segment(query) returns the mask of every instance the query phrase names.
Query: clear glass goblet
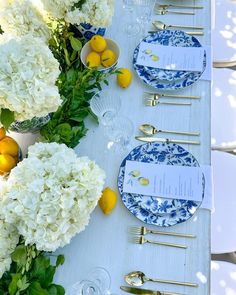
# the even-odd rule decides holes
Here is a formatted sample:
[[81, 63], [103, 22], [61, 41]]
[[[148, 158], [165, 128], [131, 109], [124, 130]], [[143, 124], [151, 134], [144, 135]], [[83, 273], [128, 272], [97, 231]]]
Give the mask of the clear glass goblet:
[[109, 140], [108, 147], [110, 149], [114, 149], [115, 152], [118, 152], [123, 151], [128, 149], [130, 145], [130, 141], [134, 131], [134, 127], [132, 121], [126, 117], [120, 116], [115, 118], [114, 119], [110, 125], [105, 127], [105, 134], [110, 141]]
[[141, 27], [141, 31], [143, 35], [143, 37], [146, 33], [146, 29], [151, 20], [151, 18], [155, 4], [156, 1], [154, 0], [134, 0], [135, 4], [135, 10], [137, 22], [139, 23]]
[[124, 25], [124, 29], [125, 33], [129, 36], [136, 36], [140, 31], [140, 26], [136, 21], [134, 18], [135, 4], [135, 0], [123, 0], [123, 7], [128, 14], [125, 18], [125, 20], [129, 20], [127, 22], [125, 21]]
[[99, 123], [105, 126], [110, 124], [113, 119], [117, 114], [119, 111], [121, 107], [121, 101], [120, 97], [116, 96], [114, 96], [104, 93], [96, 93], [92, 98], [90, 102], [90, 107], [93, 113], [98, 117]]
[[101, 291], [103, 295], [108, 294], [109, 294], [109, 292], [111, 284], [111, 280], [110, 275], [106, 269], [101, 267], [97, 267], [93, 269], [92, 269], [87, 276], [90, 281], [92, 281], [98, 286]]
[[88, 280], [83, 280], [75, 284], [70, 288], [69, 292], [66, 293], [66, 295], [104, 295], [95, 282]]

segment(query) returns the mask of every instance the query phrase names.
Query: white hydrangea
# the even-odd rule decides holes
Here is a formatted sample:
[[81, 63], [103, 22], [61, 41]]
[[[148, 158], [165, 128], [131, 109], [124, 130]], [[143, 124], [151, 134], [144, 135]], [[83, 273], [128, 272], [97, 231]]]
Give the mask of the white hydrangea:
[[21, 162], [12, 170], [7, 182], [7, 191], [5, 194], [4, 204], [2, 212], [7, 222], [15, 224], [20, 234], [24, 236], [26, 244], [36, 244], [37, 250], [52, 251], [69, 243], [72, 237], [77, 233], [83, 230], [89, 221], [90, 215], [96, 206], [101, 194], [104, 183], [105, 175], [103, 171], [92, 161], [85, 157], [79, 158], [74, 151], [63, 144], [51, 143], [37, 143], [33, 146], [29, 147], [28, 157]]
[[7, 271], [8, 271], [10, 267], [11, 263], [11, 253], [14, 251], [19, 240], [19, 235], [16, 229], [13, 225], [7, 223], [0, 219], [0, 279], [6, 270]]
[[42, 4], [43, 3], [45, 8], [49, 14], [50, 15], [55, 18], [64, 19], [65, 16], [68, 11], [70, 11], [74, 4], [78, 2], [78, 0], [42, 0]]
[[114, 0], [86, 0], [86, 2], [82, 5], [81, 9], [76, 9], [72, 11], [69, 11], [66, 16], [66, 21], [73, 24], [88, 23], [96, 27], [108, 27], [111, 23], [114, 12]]
[[57, 86], [55, 85], [57, 78], [60, 73], [59, 68], [59, 64], [46, 44], [40, 38], [33, 38], [29, 35], [26, 35], [19, 39], [12, 39], [0, 45], [0, 109], [5, 108], [15, 112], [15, 119], [19, 121], [29, 120], [36, 116], [37, 117], [42, 117], [48, 114], [48, 113], [56, 111], [61, 104], [62, 100], [61, 100]]
[[25, 0], [0, 0], [0, 24], [2, 28], [5, 33], [10, 34], [14, 36], [22, 36], [27, 34], [31, 34], [32, 38], [38, 37], [46, 41], [50, 40], [50, 30], [46, 23], [46, 13], [39, 4], [36, 5], [35, 1]]

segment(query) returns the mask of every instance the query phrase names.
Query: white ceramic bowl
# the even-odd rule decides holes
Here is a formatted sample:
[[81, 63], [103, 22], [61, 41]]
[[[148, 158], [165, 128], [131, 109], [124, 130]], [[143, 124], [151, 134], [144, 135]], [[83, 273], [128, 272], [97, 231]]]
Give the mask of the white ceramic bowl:
[[[106, 49], [108, 49], [112, 50], [115, 54], [117, 58], [115, 63], [111, 66], [106, 68], [101, 66], [97, 70], [103, 73], [108, 73], [112, 71], [115, 67], [117, 64], [120, 54], [120, 52], [118, 44], [114, 41], [108, 38], [105, 38], [107, 45]], [[83, 47], [80, 54], [80, 57], [83, 64], [86, 68], [90, 68], [86, 65], [86, 58], [88, 54], [92, 51], [92, 49], [90, 45], [90, 41], [88, 41]]]

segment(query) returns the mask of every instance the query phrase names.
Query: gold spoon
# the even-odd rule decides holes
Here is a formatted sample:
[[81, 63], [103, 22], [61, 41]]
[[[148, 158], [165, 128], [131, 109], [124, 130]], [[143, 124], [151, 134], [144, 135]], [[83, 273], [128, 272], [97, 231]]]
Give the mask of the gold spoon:
[[198, 136], [201, 134], [198, 132], [185, 132], [177, 131], [163, 130], [159, 130], [153, 126], [149, 124], [144, 124], [139, 127], [139, 129], [140, 131], [147, 135], [153, 135], [157, 133], [165, 133], [174, 134], [187, 135], [194, 136]]
[[177, 14], [188, 15], [192, 15], [196, 14], [194, 12], [184, 11], [185, 12], [181, 11], [168, 10], [164, 9], [158, 9], [154, 11], [156, 12], [155, 13], [158, 15], [165, 15], [169, 13], [172, 14]]
[[151, 281], [149, 282], [154, 282], [161, 283], [170, 284], [182, 286], [197, 287], [199, 286], [195, 283], [185, 282], [173, 281], [169, 280], [153, 279], [147, 277], [143, 272], [139, 271], [133, 271], [135, 272], [131, 272], [126, 275], [125, 276], [125, 280], [129, 285], [134, 286], [141, 286], [146, 282]]
[[170, 28], [177, 28], [192, 29], [197, 29], [201, 30], [205, 29], [201, 26], [192, 26], [176, 25], [169, 25], [164, 23], [160, 21], [157, 21], [157, 20], [153, 22], [153, 25], [159, 30], [164, 30]]

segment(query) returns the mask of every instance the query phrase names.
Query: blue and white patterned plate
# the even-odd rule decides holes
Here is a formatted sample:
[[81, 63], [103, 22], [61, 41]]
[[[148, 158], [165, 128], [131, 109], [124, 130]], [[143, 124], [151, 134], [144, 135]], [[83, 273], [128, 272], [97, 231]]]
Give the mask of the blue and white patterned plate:
[[[186, 221], [194, 214], [201, 204], [201, 202], [198, 202], [183, 200], [160, 198], [139, 195], [135, 194], [123, 193], [123, 185], [126, 160], [137, 161], [160, 164], [170, 165], [193, 166], [199, 166], [198, 162], [190, 153], [180, 146], [175, 144], [157, 143], [148, 143], [137, 147], [129, 153], [129, 154], [123, 161], [121, 165], [118, 180], [118, 187], [124, 204], [132, 214], [133, 214], [139, 219], [149, 224], [161, 226], [171, 226]], [[204, 197], [204, 175], [203, 178], [202, 200]]]
[[[134, 68], [141, 79], [147, 84], [158, 89], [169, 90], [180, 89], [191, 85], [199, 79], [204, 71], [206, 67], [206, 52], [204, 56], [203, 67], [203, 72], [193, 72], [181, 71], [158, 69], [149, 67], [145, 67], [137, 64], [137, 60], [140, 44], [136, 48], [134, 52], [133, 58], [133, 62]], [[194, 37], [187, 34], [182, 31], [176, 30], [163, 30], [147, 36], [140, 42], [145, 42], [169, 46], [184, 47], [201, 47], [200, 42]]]

